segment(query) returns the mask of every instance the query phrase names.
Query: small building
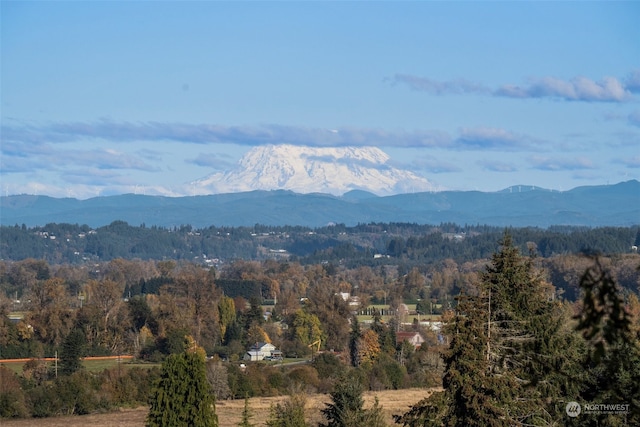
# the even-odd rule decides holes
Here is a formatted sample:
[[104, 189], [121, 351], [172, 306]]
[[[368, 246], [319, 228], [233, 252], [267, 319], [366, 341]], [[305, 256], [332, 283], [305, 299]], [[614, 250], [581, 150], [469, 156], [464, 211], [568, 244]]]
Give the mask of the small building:
[[424, 337], [418, 332], [414, 331], [406, 332], [400, 331], [396, 333], [396, 344], [406, 341], [413, 345], [414, 348], [419, 348], [425, 341]]
[[258, 361], [263, 360], [267, 357], [271, 358], [274, 351], [276, 351], [276, 347], [271, 343], [259, 342], [252, 345], [250, 349], [245, 353], [244, 360], [251, 361]]
[[244, 358], [245, 361], [258, 361], [263, 360], [263, 356], [261, 355], [259, 351], [251, 350], [250, 350], [245, 353]]

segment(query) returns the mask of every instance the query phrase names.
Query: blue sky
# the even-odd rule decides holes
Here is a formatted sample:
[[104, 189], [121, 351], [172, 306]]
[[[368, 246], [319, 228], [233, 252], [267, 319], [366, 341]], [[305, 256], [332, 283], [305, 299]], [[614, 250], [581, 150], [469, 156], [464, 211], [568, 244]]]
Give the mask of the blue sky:
[[0, 172], [2, 195], [23, 193], [82, 198], [132, 192], [178, 196], [188, 194], [186, 183], [233, 166], [242, 155], [255, 145], [284, 143], [318, 146], [376, 145], [389, 154], [395, 166], [412, 170], [446, 189], [493, 191], [520, 184], [563, 190], [583, 185], [599, 185], [640, 178], [640, 2], [74, 2], [1, 2], [1, 147]]

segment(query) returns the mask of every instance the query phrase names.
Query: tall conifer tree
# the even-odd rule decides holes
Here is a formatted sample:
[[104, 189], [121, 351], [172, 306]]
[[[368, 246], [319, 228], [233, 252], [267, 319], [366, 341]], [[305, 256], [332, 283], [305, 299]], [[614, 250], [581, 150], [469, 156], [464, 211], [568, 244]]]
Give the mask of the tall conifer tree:
[[185, 352], [168, 356], [163, 365], [160, 379], [153, 392], [150, 402], [150, 410], [146, 422], [147, 427], [188, 427], [192, 426], [213, 427], [218, 427], [218, 420], [215, 410], [215, 398], [206, 377], [206, 370], [203, 350], [196, 347], [192, 340], [188, 342], [188, 348]]
[[583, 402], [598, 404], [610, 404], [629, 405], [624, 413], [617, 414], [605, 413], [588, 416], [581, 415], [581, 425], [590, 426], [612, 425], [610, 426], [640, 425], [640, 331], [632, 329], [633, 317], [626, 308], [616, 282], [611, 273], [602, 263], [598, 257], [594, 257], [592, 266], [587, 269], [581, 278], [580, 285], [583, 291], [583, 309], [577, 317], [578, 321], [577, 329], [581, 331], [588, 345], [583, 364], [584, 371], [587, 375], [580, 396]]
[[478, 295], [460, 295], [455, 317], [447, 327], [452, 339], [449, 349], [444, 355], [445, 371], [443, 382], [445, 391], [420, 402], [396, 421], [407, 426], [443, 425], [448, 426], [481, 425], [548, 425], [566, 419], [564, 408], [568, 395], [576, 395], [580, 382], [576, 380], [579, 369], [579, 342], [575, 333], [564, 326], [568, 318], [560, 303], [555, 303], [553, 287], [545, 282], [535, 266], [533, 257], [524, 257], [514, 245], [509, 234], [505, 233], [500, 243], [500, 248], [493, 256], [478, 285]]

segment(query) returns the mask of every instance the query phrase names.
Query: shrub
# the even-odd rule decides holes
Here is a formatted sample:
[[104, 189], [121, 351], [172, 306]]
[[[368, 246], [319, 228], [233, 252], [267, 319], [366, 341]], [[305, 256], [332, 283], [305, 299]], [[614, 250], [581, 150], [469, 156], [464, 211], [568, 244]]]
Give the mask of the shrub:
[[27, 407], [24, 393], [17, 377], [13, 372], [4, 366], [0, 366], [0, 418], [9, 418], [24, 417], [28, 415]]

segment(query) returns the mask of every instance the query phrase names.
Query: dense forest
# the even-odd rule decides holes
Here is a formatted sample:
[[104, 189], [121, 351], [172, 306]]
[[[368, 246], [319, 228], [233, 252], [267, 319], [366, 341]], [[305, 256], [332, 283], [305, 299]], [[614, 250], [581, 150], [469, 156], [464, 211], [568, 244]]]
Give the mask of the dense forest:
[[[270, 258], [285, 258], [305, 264], [324, 262], [348, 262], [352, 266], [391, 264], [412, 264], [431, 263], [450, 258], [459, 263], [489, 258], [505, 228], [485, 226], [461, 226], [447, 222], [437, 226], [400, 223], [370, 223], [349, 227], [339, 224], [319, 228], [262, 226], [246, 227], [213, 227], [195, 229], [188, 225], [172, 228], [133, 226], [121, 221], [116, 221], [107, 226], [93, 229], [85, 225], [49, 224], [43, 227], [0, 226], [0, 259], [16, 261], [29, 258], [41, 259], [54, 264], [80, 264], [87, 261], [109, 261], [117, 258], [151, 260], [185, 260], [200, 263], [219, 263], [238, 259], [251, 260], [262, 260]], [[508, 229], [516, 245], [527, 252], [532, 245], [539, 256], [546, 257], [587, 251], [608, 254], [623, 254], [640, 245], [640, 226], [591, 228], [555, 226], [548, 228], [516, 228]]]
[[[187, 350], [188, 342], [196, 343], [209, 358], [205, 367], [211, 391], [218, 399], [285, 394], [293, 389], [334, 393], [340, 391], [345, 378], [367, 390], [444, 386], [445, 391], [397, 416], [398, 423], [406, 425], [469, 425], [468, 413], [480, 420], [499, 419], [498, 425], [546, 425], [567, 421], [563, 409], [567, 399], [599, 399], [638, 406], [640, 375], [636, 333], [640, 330], [640, 256], [632, 247], [637, 246], [638, 227], [590, 229], [501, 229], [443, 224], [437, 227], [402, 224], [368, 224], [355, 227], [333, 226], [320, 229], [263, 227], [196, 230], [186, 227], [171, 230], [130, 226], [119, 221], [101, 229], [55, 224], [41, 228], [11, 227], [2, 229], [3, 256], [27, 235], [25, 247], [39, 247], [47, 256], [0, 260], [0, 357], [32, 357], [19, 376], [0, 366], [0, 417], [17, 417], [84, 413], [146, 403], [160, 374], [159, 369], [110, 369], [96, 375], [81, 368], [80, 356], [128, 354], [153, 366]], [[239, 363], [253, 343], [270, 342], [288, 359], [314, 361], [285, 367], [275, 362], [251, 362], [241, 369]], [[174, 256], [143, 257], [137, 248], [164, 247], [150, 240], [156, 236]], [[215, 247], [244, 248], [253, 254], [245, 259], [236, 252], [202, 250], [209, 243]], [[418, 332], [425, 341], [416, 347], [400, 336]], [[60, 373], [41, 359], [60, 354]], [[615, 375], [627, 396], [606, 382]], [[86, 249], [107, 251], [114, 257], [93, 255]], [[73, 262], [65, 261], [70, 250]], [[529, 402], [520, 408], [514, 402]]]

